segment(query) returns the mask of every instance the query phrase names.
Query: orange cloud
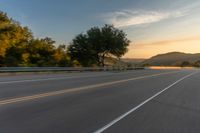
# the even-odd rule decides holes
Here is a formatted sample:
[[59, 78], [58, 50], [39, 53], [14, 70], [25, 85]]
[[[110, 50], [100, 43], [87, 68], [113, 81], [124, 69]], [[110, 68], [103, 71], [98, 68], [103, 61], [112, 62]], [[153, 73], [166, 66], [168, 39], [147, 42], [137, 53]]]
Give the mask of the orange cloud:
[[154, 41], [145, 43], [139, 43], [139, 42], [130, 46], [128, 53], [123, 57], [134, 58], [148, 58], [153, 56], [157, 54], [161, 54], [164, 53], [177, 51], [179, 52], [196, 53], [200, 53], [200, 36], [190, 36], [192, 37], [188, 37], [176, 39], [158, 41]]
[[163, 45], [175, 43], [185, 42], [194, 41], [200, 41], [200, 36], [194, 36], [192, 37], [182, 38], [178, 39], [166, 40], [158, 41], [146, 43], [138, 43], [138, 45], [141, 45], [139, 46], [143, 45], [142, 46], [146, 45], [144, 46], [151, 45]]

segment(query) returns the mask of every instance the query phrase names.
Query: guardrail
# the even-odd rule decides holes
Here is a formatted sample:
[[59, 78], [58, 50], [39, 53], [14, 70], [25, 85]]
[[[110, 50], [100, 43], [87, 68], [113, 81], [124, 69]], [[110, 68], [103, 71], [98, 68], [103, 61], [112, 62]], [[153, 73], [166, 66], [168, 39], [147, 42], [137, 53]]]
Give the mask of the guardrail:
[[107, 71], [124, 70], [129, 70], [144, 69], [143, 67], [0, 67], [0, 73], [13, 72], [41, 72], [58, 71]]

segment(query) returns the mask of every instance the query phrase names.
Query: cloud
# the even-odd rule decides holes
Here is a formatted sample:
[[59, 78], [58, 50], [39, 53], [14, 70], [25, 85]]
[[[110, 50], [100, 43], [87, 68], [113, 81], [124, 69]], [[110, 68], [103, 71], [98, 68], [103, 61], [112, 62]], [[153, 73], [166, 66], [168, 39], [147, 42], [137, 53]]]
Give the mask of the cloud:
[[106, 23], [112, 24], [117, 27], [125, 27], [139, 25], [148, 24], [157, 22], [168, 19], [181, 17], [186, 15], [188, 11], [187, 10], [177, 11], [166, 12], [158, 11], [152, 11], [134, 10], [124, 10], [122, 11], [114, 12], [103, 15], [103, 19], [107, 22]]
[[158, 41], [146, 43], [139, 43], [137, 44], [141, 46], [145, 46], [160, 45], [165, 45], [177, 43], [185, 42], [196, 41], [200, 41], [200, 36], [193, 36], [191, 37], [181, 38], [177, 39], [165, 40]]
[[129, 46], [129, 50], [127, 54], [123, 57], [130, 58], [149, 58], [155, 55], [165, 53], [177, 51], [179, 52], [194, 53], [199, 53], [200, 49], [200, 45], [199, 44], [200, 40], [200, 36], [189, 36], [191, 37], [186, 37], [174, 39], [159, 40], [150, 42], [142, 43], [136, 42], [138, 43], [133, 43], [133, 44]]

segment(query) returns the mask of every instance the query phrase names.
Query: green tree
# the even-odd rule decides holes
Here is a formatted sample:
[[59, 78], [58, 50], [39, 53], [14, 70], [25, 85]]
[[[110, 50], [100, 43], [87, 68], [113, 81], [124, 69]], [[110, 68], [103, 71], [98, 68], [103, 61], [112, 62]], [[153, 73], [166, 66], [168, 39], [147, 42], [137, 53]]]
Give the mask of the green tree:
[[[19, 23], [20, 22], [15, 21], [7, 16], [7, 14], [0, 11], [0, 66], [8, 66], [12, 65], [16, 66], [21, 63], [22, 59], [23, 50], [31, 39], [32, 39], [32, 34], [30, 30], [26, 27], [22, 27]], [[5, 64], [9, 63], [8, 64], [8, 65]]]
[[59, 66], [63, 66], [61, 67], [68, 66], [72, 66], [72, 63], [70, 59], [70, 55], [69, 57], [67, 50], [68, 52], [66, 45], [59, 45], [55, 51], [54, 56], [55, 62], [56, 60], [56, 65]]
[[78, 35], [74, 40], [73, 38], [73, 43], [68, 47], [69, 53], [70, 57], [71, 55], [72, 60], [76, 60], [83, 66], [90, 66], [97, 63], [95, 50], [93, 49], [92, 44], [91, 46], [88, 42], [87, 36], [82, 34]]
[[104, 66], [105, 64], [105, 58], [110, 57], [120, 58], [123, 55], [127, 52], [130, 41], [128, 40], [126, 36], [127, 36], [123, 31], [115, 28], [114, 26], [110, 25], [105, 25], [105, 26], [101, 28], [97, 27], [94, 27], [89, 30], [84, 34], [80, 34], [73, 39], [72, 43], [68, 47], [71, 58], [77, 60], [81, 63], [82, 66], [90, 66], [95, 65]]
[[29, 55], [29, 60], [31, 65], [36, 66], [54, 66], [55, 62], [54, 57], [53, 58], [55, 51], [55, 47], [54, 45], [55, 41], [54, 41], [50, 38], [46, 38], [42, 39], [35, 39], [31, 40], [28, 46], [27, 47], [27, 52]]
[[62, 45], [55, 47], [55, 43], [52, 39], [47, 37], [42, 39], [35, 39], [33, 36], [31, 31], [26, 27], [21, 26], [19, 22], [15, 21], [11, 18], [8, 17], [6, 13], [0, 11], [0, 67], [3, 66], [70, 66], [71, 62], [68, 53], [67, 55], [67, 50], [66, 46]]

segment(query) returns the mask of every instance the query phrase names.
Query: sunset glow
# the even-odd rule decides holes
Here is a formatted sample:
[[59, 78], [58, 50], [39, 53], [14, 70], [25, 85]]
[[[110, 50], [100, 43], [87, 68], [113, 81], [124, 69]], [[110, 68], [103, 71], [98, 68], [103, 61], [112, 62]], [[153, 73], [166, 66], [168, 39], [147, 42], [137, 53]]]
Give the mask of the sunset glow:
[[5, 11], [10, 16], [24, 25], [30, 27], [36, 37], [41, 37], [48, 36], [56, 40], [56, 44], [64, 44], [68, 45], [76, 35], [84, 32], [91, 27], [96, 26], [102, 27], [105, 24], [111, 24], [127, 33], [128, 37], [132, 42], [129, 48], [129, 52], [123, 57], [128, 58], [148, 58], [158, 54], [176, 51], [190, 53], [200, 53], [200, 0], [194, 0], [142, 0], [141, 1], [135, 0], [113, 1], [102, 0], [98, 1], [89, 0], [85, 1], [79, 1], [79, 4], [73, 1], [67, 0], [59, 0], [58, 2], [53, 0], [42, 0], [44, 1], [36, 0], [1, 0], [0, 5], [0, 10]]
[[200, 35], [199, 37], [197, 36], [198, 37], [193, 37], [185, 38], [174, 40], [166, 40], [154, 42], [133, 44], [129, 47], [129, 52], [123, 57], [128, 58], [132, 57], [139, 58], [149, 58], [155, 55], [156, 54], [160, 54], [174, 51], [190, 53], [199, 53], [200, 51]]

